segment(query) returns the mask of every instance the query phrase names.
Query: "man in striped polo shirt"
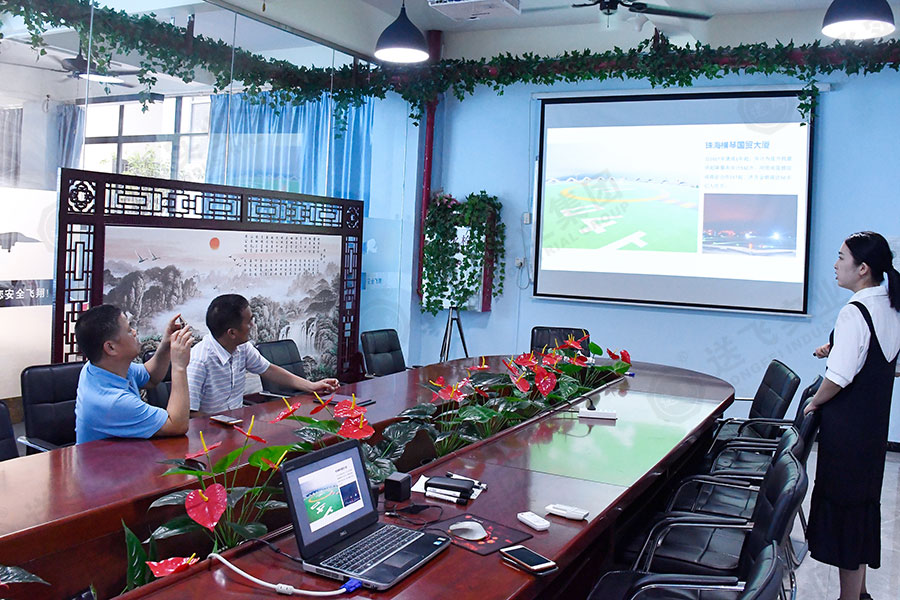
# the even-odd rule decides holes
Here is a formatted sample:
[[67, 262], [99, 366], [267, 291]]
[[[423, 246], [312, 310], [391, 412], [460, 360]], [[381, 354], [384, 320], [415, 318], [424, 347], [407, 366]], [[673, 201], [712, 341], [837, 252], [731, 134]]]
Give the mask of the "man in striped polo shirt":
[[248, 301], [243, 296], [236, 294], [225, 294], [214, 299], [207, 310], [206, 323], [210, 333], [198, 344], [193, 347], [187, 373], [191, 410], [206, 413], [215, 413], [242, 407], [245, 380], [247, 370], [281, 386], [307, 392], [330, 393], [340, 385], [336, 379], [328, 378], [313, 383], [265, 360], [249, 340], [253, 317]]

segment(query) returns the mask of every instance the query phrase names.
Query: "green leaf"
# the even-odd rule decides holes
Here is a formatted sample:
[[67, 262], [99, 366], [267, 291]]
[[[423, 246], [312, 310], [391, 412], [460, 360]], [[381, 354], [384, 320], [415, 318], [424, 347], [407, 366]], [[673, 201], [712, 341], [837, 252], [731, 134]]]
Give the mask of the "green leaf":
[[[369, 479], [372, 483], [381, 483], [392, 473], [396, 471], [395, 465], [389, 460], [385, 458], [377, 458], [373, 461], [367, 460], [364, 461], [364, 465]], [[366, 489], [361, 491], [366, 494]]]
[[151, 535], [151, 539], [161, 540], [191, 532], [203, 529], [203, 527], [188, 516], [184, 515], [175, 518], [157, 528]]
[[233, 450], [217, 461], [212, 468], [213, 473], [222, 473], [235, 463], [235, 462], [245, 450], [245, 446], [242, 446]]
[[459, 418], [465, 421], [470, 421], [480, 423], [486, 423], [495, 417], [499, 416], [498, 412], [485, 406], [471, 405], [460, 409], [459, 414]]
[[430, 403], [420, 403], [399, 413], [398, 417], [415, 418], [421, 418], [433, 416], [438, 408], [435, 405]]
[[140, 540], [136, 536], [125, 524], [123, 519], [122, 524], [125, 533], [127, 566], [126, 573], [126, 590], [130, 590], [145, 584], [155, 579], [146, 563], [148, 558]]
[[423, 427], [421, 423], [410, 421], [406, 421], [392, 424], [385, 428], [382, 434], [384, 438], [388, 440], [396, 447], [401, 449], [415, 437], [419, 430]]
[[331, 433], [336, 433], [340, 428], [341, 424], [335, 420], [319, 420], [311, 417], [301, 416], [295, 416], [293, 419], [299, 422], [306, 423], [309, 427], [322, 430]]
[[205, 471], [191, 470], [183, 469], [179, 467], [173, 467], [168, 470], [161, 475], [165, 476], [170, 475], [185, 475], [201, 477], [206, 476], [213, 476], [214, 473]]
[[177, 505], [183, 506], [187, 496], [194, 490], [183, 490], [168, 494], [155, 500], [149, 507], [150, 509], [162, 506]]
[[257, 522], [253, 522], [245, 524], [240, 524], [229, 521], [226, 521], [226, 525], [229, 527], [239, 535], [245, 539], [259, 538], [267, 533], [267, 528], [264, 524]]
[[319, 428], [309, 427], [304, 427], [294, 431], [295, 435], [304, 441], [313, 444], [317, 443], [327, 436], [328, 432]]
[[568, 400], [578, 393], [580, 385], [577, 379], [567, 375], [560, 375], [557, 379], [557, 388], [559, 395]]
[[603, 356], [604, 354], [604, 349], [600, 346], [592, 341], [589, 344], [589, 348], [592, 355]]
[[264, 471], [273, 469], [272, 468], [261, 460], [264, 458], [275, 464], [281, 458], [283, 454], [292, 452], [295, 445], [278, 445], [274, 446], [267, 446], [253, 452], [248, 459], [249, 464]]
[[41, 583], [46, 585], [50, 585], [48, 582], [38, 576], [33, 574], [22, 568], [17, 566], [6, 566], [0, 565], [0, 583], [4, 584], [19, 583]]
[[275, 500], [267, 500], [255, 503], [255, 506], [259, 509], [265, 511], [269, 510], [284, 509], [289, 508], [286, 502]]
[[227, 491], [227, 506], [230, 508], [234, 508], [241, 499], [250, 491], [249, 487], [240, 486], [236, 486]]

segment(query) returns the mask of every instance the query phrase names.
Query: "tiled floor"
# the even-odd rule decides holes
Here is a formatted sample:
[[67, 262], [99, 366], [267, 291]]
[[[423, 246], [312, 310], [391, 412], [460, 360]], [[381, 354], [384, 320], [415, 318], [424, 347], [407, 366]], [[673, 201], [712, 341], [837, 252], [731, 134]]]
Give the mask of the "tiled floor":
[[[867, 587], [874, 600], [900, 600], [900, 499], [900, 453], [889, 452], [887, 456], [882, 496], [882, 568], [867, 571]], [[838, 570], [834, 567], [820, 563], [807, 556], [797, 571], [798, 589], [797, 600], [835, 600], [839, 595]], [[808, 463], [810, 478], [810, 491], [804, 504], [804, 509], [808, 515], [811, 490], [815, 475], [815, 465], [816, 453], [814, 449]]]

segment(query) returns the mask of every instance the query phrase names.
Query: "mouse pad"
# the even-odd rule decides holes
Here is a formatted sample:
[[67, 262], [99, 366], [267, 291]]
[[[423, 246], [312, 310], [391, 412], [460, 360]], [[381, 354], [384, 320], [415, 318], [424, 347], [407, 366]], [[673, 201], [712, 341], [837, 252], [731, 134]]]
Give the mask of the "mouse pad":
[[[432, 524], [429, 529], [436, 528], [448, 535], [452, 542], [456, 545], [481, 555], [487, 555], [507, 546], [518, 544], [532, 537], [529, 533], [514, 529], [489, 520], [466, 513], [455, 517]], [[483, 540], [473, 541], [466, 540], [452, 534], [449, 530], [449, 525], [466, 520], [473, 520], [481, 524], [488, 534]]]

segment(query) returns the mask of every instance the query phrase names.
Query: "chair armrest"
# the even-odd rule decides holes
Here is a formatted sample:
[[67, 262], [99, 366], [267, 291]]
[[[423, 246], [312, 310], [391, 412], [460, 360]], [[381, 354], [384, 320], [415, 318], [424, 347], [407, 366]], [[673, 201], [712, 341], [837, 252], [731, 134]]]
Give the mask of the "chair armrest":
[[754, 418], [752, 419], [748, 419], [739, 426], [737, 434], [740, 437], [745, 428], [755, 425], [767, 425], [778, 426], [786, 428], [793, 425], [793, 421], [786, 419], [755, 418]]
[[[666, 507], [666, 512], [669, 513], [673, 512], [673, 505], [682, 489], [687, 486], [692, 484], [707, 485], [735, 489], [744, 489], [750, 491], [758, 491], [758, 487], [753, 485], [750, 481], [745, 481], [738, 478], [731, 479], [726, 475], [720, 476], [698, 475], [686, 478], [680, 482]], [[688, 514], [696, 514], [692, 512]]]
[[733, 517], [718, 516], [709, 514], [699, 514], [673, 513], [674, 516], [665, 516], [652, 527], [631, 569], [639, 571], [648, 571], [656, 550], [664, 536], [674, 527], [730, 527], [746, 529], [752, 528], [752, 524], [744, 519]]
[[17, 442], [27, 447], [43, 452], [45, 452], [57, 449], [62, 447], [39, 438], [29, 437], [23, 435], [17, 438]]
[[714, 590], [743, 591], [744, 587], [737, 577], [723, 576], [713, 576], [678, 574], [648, 574], [636, 580], [624, 597], [630, 600], [639, 596], [642, 592], [659, 586], [674, 587], [679, 589], [696, 590]]
[[726, 446], [718, 451], [713, 458], [711, 462], [714, 466], [720, 456], [725, 452], [729, 450], [737, 450], [751, 452], [763, 453], [773, 455], [777, 448], [777, 444], [755, 444], [744, 443], [732, 446]]
[[744, 485], [751, 485], [755, 482], [761, 481], [764, 477], [765, 473], [754, 471], [734, 469], [723, 469], [716, 471], [711, 471], [709, 474], [717, 478], [722, 478], [734, 483], [738, 483]]

